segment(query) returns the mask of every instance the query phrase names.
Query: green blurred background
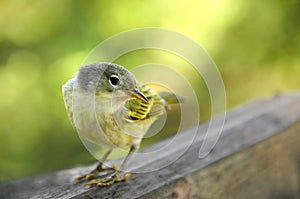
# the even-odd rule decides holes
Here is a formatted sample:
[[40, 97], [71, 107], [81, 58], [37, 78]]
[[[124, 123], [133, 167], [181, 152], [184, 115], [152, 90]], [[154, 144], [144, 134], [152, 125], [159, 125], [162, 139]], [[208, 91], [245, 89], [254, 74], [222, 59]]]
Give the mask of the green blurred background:
[[[130, 29], [148, 27], [159, 27], [171, 29], [186, 35], [194, 40], [204, 47], [218, 66], [223, 78], [226, 88], [228, 109], [254, 98], [297, 90], [300, 84], [300, 56], [300, 4], [299, 0], [255, 0], [251, 1], [235, 0], [211, 1], [197, 0], [175, 1], [162, 0], [142, 1], [138, 0], [126, 1], [113, 1], [92, 0], [88, 1], [72, 0], [1, 0], [0, 5], [0, 177], [0, 181], [32, 175], [94, 162], [95, 160], [85, 149], [67, 118], [61, 94], [61, 87], [76, 71], [91, 50], [102, 41], [113, 35]], [[131, 66], [151, 61], [154, 56], [159, 63], [159, 55], [144, 56], [148, 51], [130, 55], [126, 58], [121, 58], [116, 62]], [[199, 85], [199, 101], [204, 120], [210, 116], [209, 97], [202, 81]], [[171, 61], [167, 64], [178, 63], [175, 58], [167, 59], [167, 55], [163, 58]]]

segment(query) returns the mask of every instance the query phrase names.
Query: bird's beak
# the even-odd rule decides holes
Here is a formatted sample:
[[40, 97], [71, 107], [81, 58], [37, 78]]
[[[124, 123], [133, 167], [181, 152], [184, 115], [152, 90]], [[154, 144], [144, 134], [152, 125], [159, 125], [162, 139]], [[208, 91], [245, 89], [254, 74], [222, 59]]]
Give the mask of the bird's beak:
[[134, 97], [143, 101], [147, 103], [149, 102], [148, 98], [140, 91], [136, 88], [132, 94], [132, 97]]

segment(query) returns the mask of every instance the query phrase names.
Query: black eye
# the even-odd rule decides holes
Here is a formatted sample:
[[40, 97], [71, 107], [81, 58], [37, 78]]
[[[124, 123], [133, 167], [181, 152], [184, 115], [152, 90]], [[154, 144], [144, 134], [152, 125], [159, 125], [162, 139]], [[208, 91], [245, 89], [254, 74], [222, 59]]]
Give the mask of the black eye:
[[120, 81], [118, 76], [116, 75], [112, 75], [109, 79], [110, 84], [114, 87], [117, 87], [115, 86], [119, 85]]

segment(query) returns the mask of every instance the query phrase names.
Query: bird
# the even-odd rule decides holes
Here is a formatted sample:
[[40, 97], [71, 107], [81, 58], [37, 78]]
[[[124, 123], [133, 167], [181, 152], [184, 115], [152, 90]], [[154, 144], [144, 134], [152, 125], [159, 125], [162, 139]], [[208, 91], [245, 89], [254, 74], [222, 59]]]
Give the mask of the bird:
[[[133, 175], [129, 173], [121, 175], [123, 170], [133, 153], [137, 151], [144, 136], [151, 127], [151, 125], [163, 115], [168, 108], [169, 104], [175, 104], [179, 102], [175, 94], [164, 91], [156, 91], [149, 86], [145, 84], [138, 82], [135, 77], [129, 70], [122, 66], [114, 63], [100, 62], [82, 65], [76, 74], [62, 86], [63, 99], [65, 103], [66, 111], [71, 122], [80, 134], [90, 141], [108, 149], [99, 162], [95, 169], [88, 173], [77, 177], [76, 181], [86, 180], [89, 181], [86, 185], [91, 186], [110, 186], [115, 183], [126, 181]], [[115, 148], [125, 148], [129, 148], [129, 151], [118, 168], [104, 168], [104, 163]], [[99, 173], [110, 170], [114, 171], [111, 175], [97, 179]]]

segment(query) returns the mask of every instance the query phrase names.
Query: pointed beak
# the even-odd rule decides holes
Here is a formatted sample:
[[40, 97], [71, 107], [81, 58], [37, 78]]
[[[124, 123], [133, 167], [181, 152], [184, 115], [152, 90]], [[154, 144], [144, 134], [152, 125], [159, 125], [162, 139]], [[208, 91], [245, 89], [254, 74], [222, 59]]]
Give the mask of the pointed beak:
[[147, 103], [149, 102], [148, 98], [140, 91], [136, 88], [132, 94], [132, 97], [134, 97], [143, 101]]

